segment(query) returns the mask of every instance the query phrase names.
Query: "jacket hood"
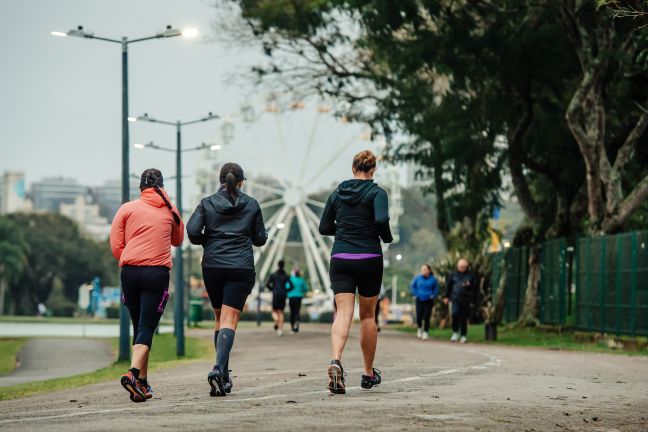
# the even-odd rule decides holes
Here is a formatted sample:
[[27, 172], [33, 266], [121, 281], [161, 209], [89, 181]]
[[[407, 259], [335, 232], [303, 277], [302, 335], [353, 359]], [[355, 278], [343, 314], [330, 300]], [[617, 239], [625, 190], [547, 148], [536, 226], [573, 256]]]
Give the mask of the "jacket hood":
[[[166, 205], [163, 200], [161, 196], [158, 194], [154, 188], [148, 188], [141, 191], [140, 199], [146, 203], [155, 207], [163, 207]], [[167, 192], [162, 188], [159, 189], [166, 198], [170, 202]]]
[[226, 188], [221, 188], [218, 192], [208, 197], [207, 199], [214, 208], [216, 212], [229, 215], [236, 214], [242, 211], [247, 206], [251, 199], [247, 195], [240, 191], [239, 194], [234, 203], [230, 201]]
[[342, 182], [338, 187], [338, 195], [340, 200], [349, 204], [359, 204], [369, 192], [379, 186], [371, 180], [350, 179]]

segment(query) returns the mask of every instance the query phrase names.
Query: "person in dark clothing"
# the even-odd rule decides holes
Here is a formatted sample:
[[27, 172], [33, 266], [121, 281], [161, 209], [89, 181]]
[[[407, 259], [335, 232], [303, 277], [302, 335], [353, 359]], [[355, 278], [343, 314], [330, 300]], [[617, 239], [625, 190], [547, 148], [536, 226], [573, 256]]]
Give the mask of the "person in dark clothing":
[[229, 357], [241, 312], [256, 280], [252, 246], [264, 246], [268, 237], [260, 207], [257, 201], [240, 190], [245, 179], [243, 170], [237, 163], [225, 163], [221, 169], [220, 176], [221, 188], [214, 194], [202, 199], [187, 224], [187, 233], [192, 244], [202, 245], [204, 249], [202, 262], [203, 278], [215, 315], [214, 342], [216, 353], [216, 364], [207, 376], [211, 388], [210, 396], [224, 396], [232, 390], [232, 382], [229, 367]]
[[415, 297], [416, 301], [417, 337], [426, 341], [429, 337], [428, 333], [430, 326], [430, 319], [435, 297], [437, 296], [439, 290], [437, 280], [432, 273], [430, 264], [424, 264], [421, 268], [420, 273], [412, 281], [410, 285], [410, 290], [413, 297]]
[[352, 167], [354, 178], [341, 183], [329, 197], [325, 206], [319, 226], [319, 234], [335, 236], [330, 263], [330, 274], [331, 288], [335, 295], [336, 312], [332, 329], [332, 360], [328, 368], [329, 383], [328, 390], [335, 394], [345, 393], [343, 368], [340, 360], [347, 340], [351, 323], [353, 318], [356, 292], [359, 296], [359, 308], [361, 323], [361, 334], [360, 339], [364, 362], [364, 372], [361, 378], [361, 388], [370, 389], [381, 382], [380, 370], [373, 368], [377, 339], [377, 327], [375, 321], [376, 305], [382, 281], [383, 265], [381, 241], [389, 243], [393, 240], [389, 224], [388, 198], [386, 192], [373, 181], [376, 168], [376, 156], [370, 151], [366, 150], [359, 153], [354, 157]]
[[452, 342], [467, 343], [467, 329], [468, 319], [470, 315], [470, 305], [473, 300], [478, 287], [477, 279], [468, 271], [468, 262], [462, 258], [457, 262], [457, 271], [450, 274], [446, 280], [446, 294], [445, 303], [451, 302], [451, 310], [453, 334], [451, 338]]
[[285, 263], [282, 259], [278, 263], [278, 270], [270, 275], [266, 284], [266, 288], [270, 290], [273, 294], [272, 303], [274, 326], [278, 336], [283, 336], [284, 314], [284, 310], [286, 305], [287, 289], [292, 289], [293, 285], [289, 275], [284, 271]]

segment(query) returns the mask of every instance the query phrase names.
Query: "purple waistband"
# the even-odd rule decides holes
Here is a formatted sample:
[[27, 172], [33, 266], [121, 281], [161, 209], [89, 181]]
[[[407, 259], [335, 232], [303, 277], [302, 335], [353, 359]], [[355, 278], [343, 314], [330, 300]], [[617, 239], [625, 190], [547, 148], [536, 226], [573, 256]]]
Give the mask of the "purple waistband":
[[377, 258], [382, 256], [381, 254], [369, 253], [358, 253], [360, 254], [354, 253], [337, 253], [331, 256], [331, 258], [350, 260], [361, 260], [366, 259]]

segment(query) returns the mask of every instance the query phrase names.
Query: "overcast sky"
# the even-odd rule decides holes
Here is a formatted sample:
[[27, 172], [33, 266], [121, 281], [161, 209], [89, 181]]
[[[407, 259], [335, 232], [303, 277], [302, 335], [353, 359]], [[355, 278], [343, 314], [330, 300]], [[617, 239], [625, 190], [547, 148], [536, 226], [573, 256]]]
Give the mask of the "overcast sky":
[[[113, 38], [149, 36], [169, 24], [179, 28], [196, 27], [202, 35], [192, 41], [176, 38], [149, 41], [130, 45], [130, 113], [135, 116], [146, 112], [157, 118], [175, 121], [199, 118], [210, 111], [225, 116], [232, 115], [235, 126], [234, 139], [220, 154], [221, 159], [239, 161], [250, 174], [273, 173], [296, 179], [305, 164], [306, 174], [314, 172], [346, 142], [346, 149], [318, 180], [305, 186], [311, 191], [348, 177], [353, 153], [371, 145], [360, 139], [362, 128], [358, 125], [346, 125], [319, 112], [315, 103], [306, 106], [304, 110], [284, 116], [264, 113], [264, 94], [247, 85], [232, 82], [231, 76], [249, 71], [250, 66], [263, 60], [258, 47], [230, 49], [221, 42], [206, 42], [212, 31], [210, 24], [216, 14], [209, 0], [21, 0], [0, 2], [0, 51], [2, 55], [0, 89], [0, 170], [24, 170], [28, 185], [46, 176], [59, 175], [77, 178], [83, 184], [98, 185], [109, 179], [118, 179], [121, 172], [121, 82], [120, 45], [71, 37], [59, 38], [50, 35], [51, 30], [68, 30], [81, 24], [96, 35]], [[147, 167], [160, 167], [167, 177], [175, 174], [174, 154], [165, 152], [132, 149], [131, 172], [139, 173]], [[131, 143], [154, 141], [160, 145], [173, 146], [175, 142], [174, 128], [141, 123], [131, 124]], [[220, 143], [220, 120], [185, 128], [183, 135], [184, 146], [192, 147], [204, 141]], [[251, 103], [260, 118], [249, 126], [236, 117], [244, 103]], [[185, 155], [184, 171], [191, 175], [204, 157], [199, 152]], [[195, 177], [185, 179], [185, 206], [193, 204]], [[312, 136], [314, 144], [310, 155], [305, 148]], [[174, 191], [175, 182], [166, 181], [167, 189]]]

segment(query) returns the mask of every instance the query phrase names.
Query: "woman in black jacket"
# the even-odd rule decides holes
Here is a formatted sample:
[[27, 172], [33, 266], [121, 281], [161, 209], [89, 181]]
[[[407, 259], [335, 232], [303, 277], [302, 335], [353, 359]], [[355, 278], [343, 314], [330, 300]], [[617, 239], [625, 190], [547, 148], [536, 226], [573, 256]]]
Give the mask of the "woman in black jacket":
[[204, 250], [202, 264], [203, 278], [215, 315], [214, 343], [216, 350], [216, 363], [213, 369], [208, 375], [208, 381], [211, 387], [211, 396], [224, 396], [232, 390], [232, 383], [229, 371], [229, 357], [241, 311], [255, 283], [256, 277], [252, 246], [262, 246], [266, 243], [268, 235], [264, 225], [261, 209], [257, 201], [240, 190], [245, 179], [243, 170], [237, 163], [226, 163], [222, 168], [220, 174], [221, 187], [215, 194], [202, 199], [187, 224], [187, 232], [191, 243], [203, 246]]
[[353, 157], [353, 179], [342, 182], [328, 198], [320, 223], [319, 230], [322, 235], [334, 235], [335, 239], [330, 262], [330, 273], [331, 287], [335, 295], [336, 315], [332, 328], [332, 361], [328, 368], [329, 381], [328, 388], [332, 393], [341, 394], [345, 393], [343, 368], [340, 360], [347, 340], [351, 323], [353, 318], [356, 292], [359, 296], [359, 310], [361, 322], [360, 340], [364, 361], [364, 372], [361, 378], [361, 388], [370, 389], [381, 382], [380, 370], [373, 368], [377, 339], [377, 327], [375, 321], [376, 306], [381, 287], [383, 271], [383, 260], [381, 242], [390, 243], [393, 239], [390, 231], [387, 193], [372, 181], [376, 170], [376, 156], [370, 151], [366, 150]]

